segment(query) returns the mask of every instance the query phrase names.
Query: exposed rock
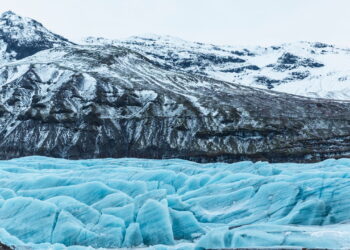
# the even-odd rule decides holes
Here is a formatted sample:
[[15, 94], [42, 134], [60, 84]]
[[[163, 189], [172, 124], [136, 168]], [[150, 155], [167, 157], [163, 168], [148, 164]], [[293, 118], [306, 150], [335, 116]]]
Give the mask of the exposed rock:
[[246, 70], [259, 70], [260, 68], [258, 66], [254, 65], [247, 65], [249, 66], [244, 66], [236, 68], [228, 69], [221, 70], [221, 72], [229, 72], [240, 73], [245, 71]]
[[0, 242], [0, 250], [13, 250], [13, 248], [3, 244]]
[[300, 67], [313, 68], [319, 68], [324, 66], [324, 64], [315, 61], [315, 60], [308, 58], [301, 58], [293, 54], [289, 53], [284, 53], [280, 58], [279, 56], [277, 63], [273, 68], [277, 71], [283, 71], [295, 69]]
[[276, 85], [281, 83], [281, 81], [280, 80], [270, 79], [269, 77], [263, 76], [259, 76], [255, 78], [256, 83], [258, 83], [260, 85], [265, 86], [269, 89], [273, 89]]

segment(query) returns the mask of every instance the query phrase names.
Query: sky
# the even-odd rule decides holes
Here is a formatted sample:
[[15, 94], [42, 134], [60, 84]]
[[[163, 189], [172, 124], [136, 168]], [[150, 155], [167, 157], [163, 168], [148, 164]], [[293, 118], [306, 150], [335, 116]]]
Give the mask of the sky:
[[244, 45], [267, 45], [299, 41], [317, 41], [346, 46], [350, 47], [350, 0], [49, 0], [0, 0], [0, 12], [11, 10], [20, 15], [34, 18], [52, 31], [74, 41], [89, 36], [96, 36], [114, 39], [121, 39], [135, 35], [150, 34], [169, 35], [188, 40], [215, 44]]

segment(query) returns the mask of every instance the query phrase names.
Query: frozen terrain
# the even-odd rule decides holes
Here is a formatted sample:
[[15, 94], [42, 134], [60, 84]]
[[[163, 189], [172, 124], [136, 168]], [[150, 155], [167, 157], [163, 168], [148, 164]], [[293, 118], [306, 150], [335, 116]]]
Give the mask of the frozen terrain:
[[350, 159], [328, 160], [313, 164], [296, 164], [290, 163], [278, 164], [243, 162], [232, 164], [217, 163], [209, 164], [201, 164], [183, 160], [109, 159], [99, 160], [81, 160], [77, 161], [39, 157], [27, 157], [6, 161], [0, 161], [0, 242], [13, 246], [30, 246], [34, 249], [63, 249], [68, 246], [72, 249], [82, 249], [76, 246], [109, 248], [132, 247], [150, 247], [158, 249], [188, 249], [254, 247], [274, 247], [350, 248]]
[[[320, 71], [327, 72], [316, 79], [322, 79], [335, 91], [340, 85], [326, 78], [330, 69], [346, 71], [348, 50], [321, 44], [303, 43], [273, 48], [237, 49], [188, 42], [167, 37], [134, 38], [120, 43], [96, 41], [99, 45], [75, 45], [64, 38], [51, 32], [35, 20], [18, 16], [12, 12], [5, 12], [0, 19], [0, 159], [7, 159], [35, 155], [74, 159], [133, 157], [158, 159], [179, 158], [201, 162], [259, 160], [274, 162], [312, 162], [332, 158], [348, 157], [350, 153], [350, 102], [310, 98], [246, 86], [244, 79], [257, 73], [262, 87], [277, 89], [286, 83], [272, 81], [262, 75], [277, 79], [274, 74], [287, 79], [290, 74], [296, 79], [306, 76], [305, 72], [310, 70], [310, 77]], [[343, 84], [347, 85], [346, 75], [342, 73]], [[341, 99], [350, 92], [345, 88]], [[295, 80], [287, 80], [294, 86]], [[211, 77], [229, 80], [217, 80]], [[235, 75], [236, 81], [230, 78]], [[293, 87], [293, 91], [301, 90]]]
[[[62, 39], [53, 43], [52, 33], [46, 32], [41, 43], [52, 47], [18, 60], [0, 62], [0, 160], [32, 155], [40, 155], [71, 159], [117, 157], [164, 158], [179, 158], [205, 162], [221, 161], [264, 160], [271, 162], [297, 162], [318, 161], [329, 158], [338, 158], [350, 155], [350, 102], [308, 98], [244, 86], [178, 70], [168, 69], [162, 64], [125, 47], [105, 45], [101, 46], [84, 46], [68, 44]], [[31, 20], [22, 25], [21, 18], [9, 13], [2, 16], [4, 26], [11, 30], [18, 26], [23, 28], [25, 35], [43, 31], [43, 27]], [[29, 36], [24, 39], [13, 36], [14, 32], [10, 32], [10, 36], [4, 36], [7, 40], [7, 48], [12, 48], [18, 55], [22, 50], [30, 51], [31, 45], [38, 43], [35, 37]], [[18, 42], [23, 47], [9, 46]]]
[[131, 37], [123, 40], [112, 40], [90, 37], [84, 41], [90, 44], [111, 44], [126, 47], [139, 52], [169, 69], [182, 70], [186, 72], [208, 76], [213, 78], [247, 86], [256, 87], [305, 96], [335, 99], [350, 100], [350, 49], [322, 43], [298, 42], [267, 47], [255, 46], [223, 46], [187, 41], [169, 36], [144, 35]]

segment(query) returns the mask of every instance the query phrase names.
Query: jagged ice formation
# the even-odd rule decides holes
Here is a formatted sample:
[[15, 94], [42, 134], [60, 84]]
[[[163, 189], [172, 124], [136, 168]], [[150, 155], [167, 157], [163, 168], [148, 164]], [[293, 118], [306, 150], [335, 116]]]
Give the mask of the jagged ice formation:
[[350, 233], [349, 218], [350, 200], [349, 159], [331, 160], [313, 164], [296, 164], [292, 163], [276, 164], [244, 162], [229, 164], [222, 163], [202, 164], [181, 160], [112, 159], [98, 160], [82, 160], [76, 161], [39, 157], [27, 157], [8, 161], [0, 161], [0, 242], [10, 246], [34, 247], [32, 249], [61, 249], [74, 245], [108, 248], [131, 247], [149, 247], [155, 249], [207, 249], [251, 247], [291, 247], [326, 248], [337, 249], [350, 247]]

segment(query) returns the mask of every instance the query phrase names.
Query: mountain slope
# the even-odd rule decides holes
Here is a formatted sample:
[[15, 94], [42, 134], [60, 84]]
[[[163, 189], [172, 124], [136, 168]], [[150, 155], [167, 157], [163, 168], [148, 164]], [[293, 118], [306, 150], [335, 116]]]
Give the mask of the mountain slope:
[[305, 98], [241, 86], [200, 76], [166, 70], [144, 56], [123, 47], [105, 46], [70, 46], [45, 50], [25, 59], [10, 63], [0, 68], [0, 139], [0, 158], [9, 158], [27, 155], [43, 155], [68, 158], [125, 157], [166, 158], [182, 158], [205, 162], [221, 160], [233, 161], [247, 159], [277, 161], [312, 161], [330, 157], [347, 156], [350, 151], [350, 103]]
[[[7, 41], [3, 51], [6, 58], [0, 66], [0, 158], [5, 159], [29, 155], [40, 155], [69, 158], [130, 157], [157, 158], [184, 158], [203, 162], [214, 161], [262, 160], [275, 161], [315, 161], [330, 157], [344, 157], [350, 154], [350, 102], [307, 98], [239, 85], [210, 78], [202, 74], [180, 69], [186, 62], [183, 56], [179, 57], [180, 67], [169, 65], [167, 58], [159, 60], [155, 55], [145, 55], [122, 46], [105, 45], [101, 46], [74, 45], [65, 39], [52, 33], [33, 20], [22, 18], [9, 11], [3, 15], [0, 22], [3, 41]], [[203, 59], [198, 62], [208, 68], [214, 68], [224, 64], [242, 64], [245, 57], [254, 57], [257, 53], [246, 50], [230, 52], [234, 57], [199, 54], [193, 49], [194, 54]], [[316, 60], [283, 54], [277, 67], [282, 73], [293, 68], [323, 68]], [[152, 44], [161, 43], [163, 39], [153, 40]], [[189, 60], [189, 68], [193, 68], [193, 61]], [[190, 46], [183, 53], [188, 53]], [[153, 45], [149, 49], [155, 51]]]
[[47, 30], [42, 24], [32, 19], [21, 17], [10, 11], [3, 13], [0, 17], [0, 64], [4, 61], [10, 61], [16, 59], [20, 59], [34, 54], [39, 51], [59, 46], [72, 45], [68, 40]]
[[90, 37], [84, 41], [90, 44], [109, 44], [127, 47], [141, 53], [169, 69], [180, 70], [190, 73], [203, 75], [243, 85], [268, 89], [310, 97], [320, 97], [324, 98], [350, 100], [350, 49], [338, 48], [332, 45], [304, 42], [267, 47], [247, 47], [221, 46], [191, 42], [167, 36], [148, 35], [150, 36], [138, 36], [123, 40], [112, 40]]

